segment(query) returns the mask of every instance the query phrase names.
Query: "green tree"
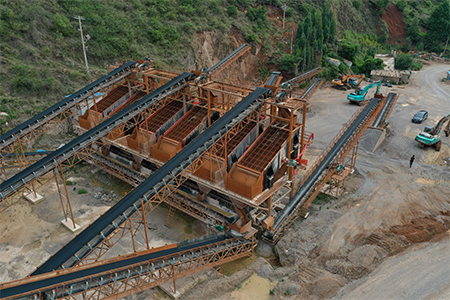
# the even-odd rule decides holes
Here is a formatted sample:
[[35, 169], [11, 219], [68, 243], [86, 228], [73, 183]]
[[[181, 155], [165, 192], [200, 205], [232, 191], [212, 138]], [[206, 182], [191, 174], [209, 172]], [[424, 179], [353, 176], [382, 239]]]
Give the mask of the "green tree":
[[445, 0], [434, 10], [430, 16], [427, 21], [429, 30], [427, 32], [427, 39], [430, 44], [435, 44], [444, 43], [448, 38], [450, 34], [450, 4], [448, 0]]
[[53, 20], [54, 26], [57, 32], [60, 33], [65, 36], [69, 35], [73, 30], [73, 26], [71, 26], [70, 22], [67, 17], [64, 16], [59, 14], [60, 13], [56, 13], [53, 18]]
[[283, 54], [280, 58], [278, 62], [278, 65], [282, 71], [291, 72], [296, 73], [297, 68], [301, 60], [301, 58], [296, 56], [292, 54]]
[[409, 54], [399, 54], [395, 59], [395, 69], [402, 70], [407, 70], [411, 69], [413, 62], [413, 56]]
[[344, 39], [339, 47], [338, 55], [348, 60], [353, 61], [358, 51], [359, 45], [351, 43], [350, 41], [345, 40]]
[[303, 33], [303, 27], [302, 22], [299, 22], [297, 29], [296, 38], [296, 40], [299, 40], [301, 37]]
[[367, 75], [369, 75], [371, 70], [374, 70], [383, 69], [384, 65], [384, 64], [383, 60], [379, 59], [376, 59], [368, 57], [369, 58], [366, 58], [361, 66], [358, 66], [360, 73], [364, 73]]
[[404, 12], [405, 8], [408, 6], [408, 2], [405, 0], [400, 0], [398, 1], [397, 1], [396, 5], [401, 12]]

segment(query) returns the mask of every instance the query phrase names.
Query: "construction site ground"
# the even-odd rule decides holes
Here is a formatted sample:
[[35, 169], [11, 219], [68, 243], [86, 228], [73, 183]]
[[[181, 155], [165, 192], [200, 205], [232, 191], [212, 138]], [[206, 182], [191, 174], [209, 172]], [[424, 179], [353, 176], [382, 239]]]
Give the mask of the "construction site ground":
[[[402, 87], [382, 88], [382, 93], [395, 92], [400, 96], [390, 118], [385, 140], [373, 153], [363, 149], [359, 149], [355, 172], [347, 178], [343, 195], [336, 199], [321, 194], [311, 208], [307, 219], [295, 223], [275, 247], [260, 242], [254, 257], [231, 263], [221, 267], [226, 276], [217, 279], [210, 270], [193, 279], [197, 284], [178, 299], [330, 299], [438, 299], [450, 297], [450, 196], [450, 139], [444, 137], [441, 152], [436, 152], [433, 148], [421, 149], [413, 137], [427, 125], [434, 125], [450, 109], [450, 86], [442, 81], [449, 65], [431, 64], [412, 74], [410, 83]], [[25, 277], [75, 235], [63, 227], [60, 222], [63, 218], [59, 197], [54, 184], [50, 182], [38, 191], [46, 200], [34, 205], [23, 200], [0, 214], [0, 283]], [[68, 187], [76, 222], [84, 227], [105, 211], [132, 188], [84, 162], [67, 173], [65, 178], [72, 183]], [[336, 90], [325, 84], [311, 99], [311, 110], [307, 116], [307, 130], [315, 135], [314, 143], [307, 150], [304, 157], [310, 166], [359, 107], [349, 104], [346, 98], [348, 92]], [[150, 215], [152, 245], [157, 246], [207, 234], [203, 225], [189, 217], [178, 213], [171, 229], [164, 226], [167, 207], [161, 206]], [[131, 299], [163, 299], [169, 297], [158, 288], [127, 297]], [[422, 124], [411, 123], [412, 116], [421, 109], [427, 109], [430, 117]], [[46, 142], [41, 140], [40, 146], [57, 147], [54, 137]], [[416, 162], [409, 169], [409, 159], [414, 153]], [[122, 253], [133, 251], [129, 246]], [[84, 188], [87, 193], [78, 193]]]

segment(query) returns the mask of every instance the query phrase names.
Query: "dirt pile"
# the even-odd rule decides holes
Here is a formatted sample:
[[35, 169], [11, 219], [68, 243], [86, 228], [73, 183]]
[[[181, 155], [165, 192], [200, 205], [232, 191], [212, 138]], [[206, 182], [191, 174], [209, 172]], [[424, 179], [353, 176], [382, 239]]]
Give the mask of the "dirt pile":
[[[441, 178], [450, 178], [446, 167], [434, 167], [433, 173], [426, 172], [431, 178], [423, 183], [418, 183], [417, 178], [430, 167], [418, 165], [416, 170], [405, 173], [406, 162], [394, 162], [372, 155], [364, 154], [357, 165], [360, 176], [364, 177], [364, 181], [357, 190], [346, 195], [332, 204], [327, 204], [327, 209], [317, 206], [308, 219], [295, 224], [274, 248], [282, 265], [301, 268], [307, 266], [316, 270], [311, 281], [317, 281], [320, 273], [325, 271], [342, 286], [364, 277], [373, 272], [378, 265], [388, 257], [398, 254], [414, 244], [426, 242], [446, 232], [450, 227], [450, 200], [447, 196], [450, 192], [449, 183]], [[323, 297], [308, 289], [312, 293], [308, 295], [298, 293], [304, 297]], [[340, 289], [329, 290], [327, 297], [335, 296]], [[436, 183], [430, 187], [430, 180]], [[356, 175], [350, 182], [358, 179]]]

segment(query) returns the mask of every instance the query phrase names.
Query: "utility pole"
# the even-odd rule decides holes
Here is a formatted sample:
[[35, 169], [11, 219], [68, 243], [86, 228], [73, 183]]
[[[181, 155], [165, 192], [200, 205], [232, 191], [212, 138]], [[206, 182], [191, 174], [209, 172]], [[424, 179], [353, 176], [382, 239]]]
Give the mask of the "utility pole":
[[286, 9], [290, 8], [285, 4], [284, 3], [281, 7], [283, 10], [283, 31], [285, 28], [285, 13]]
[[440, 57], [442, 57], [443, 53], [444, 55], [446, 50], [450, 37], [450, 34], [447, 40], [445, 45], [444, 50], [441, 54]]
[[82, 47], [83, 49], [84, 56], [87, 72], [89, 72], [88, 62], [87, 59], [85, 43], [90, 39], [90, 36], [88, 34], [85, 39], [83, 33], [81, 20], [86, 20], [81, 16], [73, 16], [73, 18], [78, 20], [79, 22], [79, 30], [81, 34]]

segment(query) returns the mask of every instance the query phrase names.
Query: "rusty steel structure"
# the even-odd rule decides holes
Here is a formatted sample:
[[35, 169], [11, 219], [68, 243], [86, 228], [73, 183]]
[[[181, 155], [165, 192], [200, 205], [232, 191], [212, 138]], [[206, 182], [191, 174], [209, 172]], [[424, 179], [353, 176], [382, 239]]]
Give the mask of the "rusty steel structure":
[[[108, 94], [99, 101], [89, 102], [77, 114], [79, 122], [76, 126], [83, 134], [78, 138], [43, 158], [33, 165], [24, 164], [23, 171], [0, 185], [0, 207], [8, 207], [14, 202], [8, 202], [16, 192], [33, 187], [46, 174], [53, 174], [57, 181], [64, 214], [74, 221], [63, 173], [80, 160], [86, 160], [103, 170], [131, 184], [136, 188], [43, 264], [28, 278], [0, 285], [0, 292], [35, 284], [36, 288], [21, 294], [13, 294], [5, 299], [16, 299], [17, 295], [59, 299], [98, 299], [123, 296], [170, 281], [207, 268], [251, 254], [255, 245], [255, 234], [259, 231], [265, 233], [268, 240], [276, 242], [293, 220], [310, 205], [321, 184], [337, 173], [331, 169], [311, 191], [301, 205], [291, 205], [295, 197], [294, 172], [300, 170], [299, 166], [305, 147], [313, 141], [305, 130], [308, 101], [321, 84], [318, 78], [301, 94], [292, 92], [292, 86], [321, 72], [320, 67], [281, 84], [282, 74], [275, 72], [259, 87], [228, 80], [213, 80], [221, 72], [249, 50], [250, 46], [245, 44], [209, 70], [179, 73], [147, 67], [134, 68], [127, 77], [112, 86]], [[217, 241], [210, 235], [202, 241], [191, 241], [188, 251], [182, 243], [159, 249], [151, 249], [148, 234], [147, 220], [154, 209], [163, 202], [170, 206], [165, 222], [171, 225], [174, 209], [179, 210], [207, 224], [214, 231], [228, 231]], [[364, 117], [364, 122], [336, 156], [332, 165], [354, 165], [356, 157], [355, 143], [379, 107]], [[120, 244], [124, 237], [130, 238], [133, 253], [106, 259], [114, 246]], [[348, 127], [361, 114], [362, 110], [349, 121]], [[349, 162], [345, 159], [353, 148], [353, 155]], [[312, 172], [304, 176], [303, 185]]]
[[[15, 152], [15, 150], [20, 144], [29, 142], [35, 139], [47, 131], [51, 127], [79, 113], [85, 106], [88, 101], [93, 98], [95, 103], [96, 93], [108, 91], [113, 85], [118, 84], [123, 81], [132, 74], [132, 70], [136, 67], [138, 63], [134, 61], [130, 61], [113, 70], [108, 74], [82, 89], [69, 96], [65, 99], [15, 128], [0, 136], [0, 153], [5, 154], [10, 154]], [[146, 68], [140, 64], [141, 68]]]
[[256, 245], [254, 237], [250, 239], [236, 238], [223, 235], [216, 235], [203, 240], [198, 240], [170, 245], [106, 260], [96, 263], [68, 269], [55, 271], [41, 275], [30, 277], [0, 285], [1, 297], [6, 300], [28, 298], [35, 299], [106, 299], [123, 297], [172, 281], [176, 292], [176, 279], [244, 257], [251, 255]]

